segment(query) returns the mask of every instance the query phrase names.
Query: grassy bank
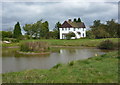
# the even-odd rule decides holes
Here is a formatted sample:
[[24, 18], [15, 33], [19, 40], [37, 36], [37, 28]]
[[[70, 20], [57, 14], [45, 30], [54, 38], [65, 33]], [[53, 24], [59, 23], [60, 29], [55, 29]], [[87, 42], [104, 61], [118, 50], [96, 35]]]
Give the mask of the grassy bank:
[[44, 41], [48, 42], [51, 46], [84, 46], [95, 47], [101, 42], [108, 39], [114, 42], [118, 42], [118, 38], [106, 38], [104, 39], [84, 39], [70, 40], [65, 40], [55, 39], [57, 40], [53, 39], [54, 40], [50, 39], [48, 39], [42, 40], [44, 39], [34, 40], [23, 40], [18, 43], [4, 44], [1, 45], [4, 47], [15, 46], [19, 46], [20, 44], [20, 43], [28, 41]]
[[3, 74], [3, 83], [118, 83], [118, 52], [111, 52], [100, 56], [96, 56], [85, 60], [80, 60], [71, 62], [67, 64], [59, 64], [55, 66], [49, 70], [40, 70], [36, 69], [34, 70], [30, 70], [19, 72], [14, 72]]

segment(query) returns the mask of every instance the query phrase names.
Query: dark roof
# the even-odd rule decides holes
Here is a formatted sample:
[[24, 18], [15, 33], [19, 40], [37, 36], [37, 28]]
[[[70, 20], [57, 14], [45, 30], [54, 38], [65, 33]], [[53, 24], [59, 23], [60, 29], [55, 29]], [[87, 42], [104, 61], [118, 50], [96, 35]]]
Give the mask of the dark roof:
[[85, 26], [83, 22], [75, 22], [69, 21], [65, 21], [61, 26], [61, 28], [69, 28], [71, 27], [76, 28], [85, 28]]

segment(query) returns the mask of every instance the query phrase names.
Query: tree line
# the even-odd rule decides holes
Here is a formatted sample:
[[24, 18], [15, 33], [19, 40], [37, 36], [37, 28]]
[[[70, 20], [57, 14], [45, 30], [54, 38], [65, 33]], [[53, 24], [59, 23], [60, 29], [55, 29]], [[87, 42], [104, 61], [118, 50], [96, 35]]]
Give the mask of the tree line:
[[[2, 38], [3, 40], [7, 38], [22, 39], [59, 39], [59, 29], [61, 25], [60, 21], [59, 23], [58, 21], [55, 25], [55, 29], [54, 27], [53, 31], [49, 31], [49, 25], [48, 21], [44, 21], [44, 22], [41, 20], [38, 21], [32, 24], [26, 24], [22, 27], [25, 32], [25, 33], [23, 36], [21, 32], [21, 27], [19, 22], [18, 22], [15, 24], [13, 32], [9, 31], [1, 31], [0, 33], [2, 33]], [[106, 24], [101, 23], [101, 21], [100, 20], [96, 20], [94, 21], [92, 26], [90, 26], [91, 29], [87, 31], [87, 37], [85, 38], [97, 38], [95, 39], [104, 38], [116, 38], [120, 37], [119, 35], [120, 31], [119, 28], [120, 24], [116, 22], [112, 19], [110, 21], [106, 21]], [[82, 22], [81, 21], [79, 18], [78, 20], [74, 19], [74, 21], [78, 22]]]
[[119, 23], [115, 22], [115, 20], [111, 19], [110, 21], [106, 21], [106, 24], [102, 24], [100, 20], [96, 20], [94, 21], [92, 26], [89, 27], [92, 28], [88, 31], [87, 32], [87, 38], [97, 38], [95, 39], [104, 38], [116, 38], [120, 37], [119, 35], [120, 31], [119, 27], [120, 25]]

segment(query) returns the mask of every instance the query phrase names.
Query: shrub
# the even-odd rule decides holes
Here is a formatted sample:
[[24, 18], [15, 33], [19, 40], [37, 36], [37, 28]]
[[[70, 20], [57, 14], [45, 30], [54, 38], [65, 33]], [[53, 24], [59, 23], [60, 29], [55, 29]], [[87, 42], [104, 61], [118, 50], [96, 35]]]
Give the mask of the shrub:
[[10, 41], [14, 43], [19, 42], [19, 39], [13, 39]]
[[53, 68], [57, 68], [63, 65], [59, 63], [60, 64], [55, 64], [57, 65], [53, 66]]
[[70, 65], [68, 66], [73, 66], [74, 65], [74, 61], [72, 61], [68, 63]]
[[66, 39], [68, 39], [68, 40], [72, 38], [70, 37], [75, 37], [75, 33], [71, 32], [70, 31], [67, 35], [66, 33]]
[[35, 42], [34, 41], [32, 42], [26, 42], [22, 43], [20, 47], [20, 51], [27, 52], [45, 52], [49, 50], [49, 46], [48, 43], [44, 42], [37, 42], [39, 41]]
[[98, 48], [103, 49], [114, 49], [114, 43], [113, 42], [109, 40], [106, 40], [102, 42], [98, 45]]
[[116, 42], [115, 44], [114, 42], [114, 46], [116, 49], [120, 49], [120, 42]]

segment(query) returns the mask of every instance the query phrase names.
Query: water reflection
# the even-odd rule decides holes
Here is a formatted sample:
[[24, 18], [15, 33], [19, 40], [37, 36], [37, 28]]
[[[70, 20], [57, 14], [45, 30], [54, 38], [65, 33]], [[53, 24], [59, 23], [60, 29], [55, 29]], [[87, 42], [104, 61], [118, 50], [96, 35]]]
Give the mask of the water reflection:
[[[106, 51], [104, 51], [94, 48], [87, 48], [83, 47], [85, 48], [53, 48], [55, 49], [50, 52], [52, 53], [45, 55], [22, 55], [17, 52], [15, 52], [19, 49], [17, 48], [3, 48], [2, 51], [2, 69], [3, 73], [8, 72], [13, 72], [29, 69], [48, 69], [54, 66], [55, 64], [60, 63], [68, 63], [70, 61], [75, 60], [84, 59], [94, 56], [96, 54], [100, 54], [98, 55], [106, 53]], [[56, 52], [55, 50], [56, 49]]]

